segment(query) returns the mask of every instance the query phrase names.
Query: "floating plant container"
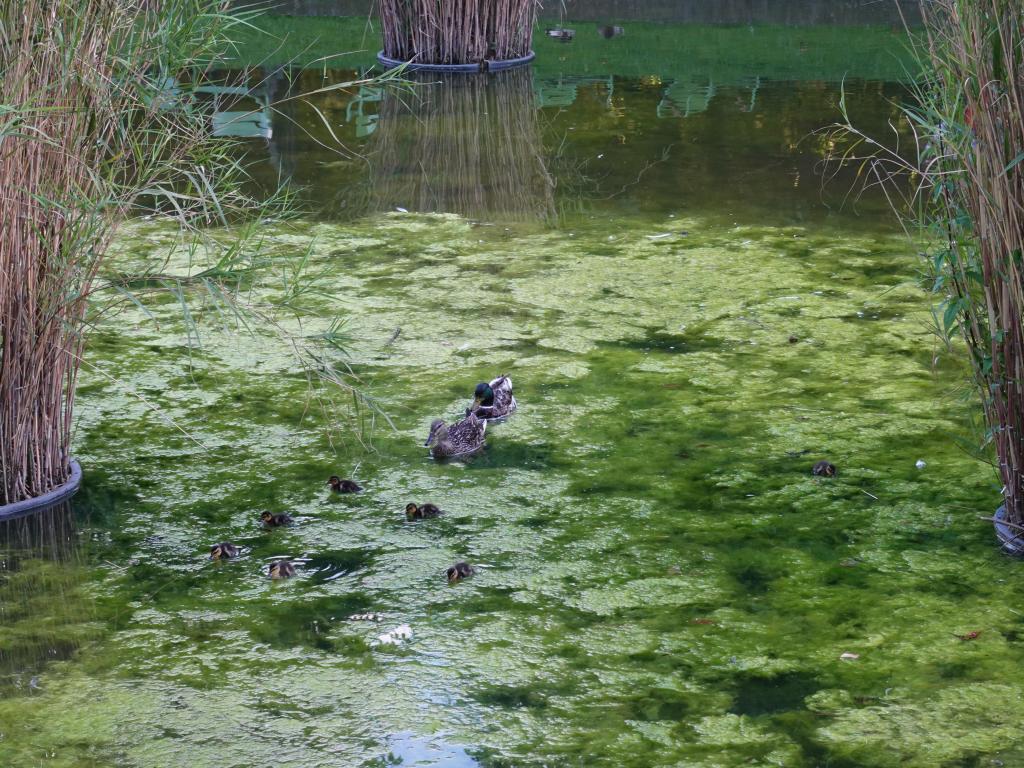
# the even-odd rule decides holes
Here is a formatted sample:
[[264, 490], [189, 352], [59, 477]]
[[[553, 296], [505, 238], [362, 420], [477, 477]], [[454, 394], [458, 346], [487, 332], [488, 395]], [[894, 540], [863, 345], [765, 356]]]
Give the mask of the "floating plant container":
[[440, 72], [457, 72], [470, 73], [502, 71], [528, 65], [535, 57], [535, 53], [531, 50], [524, 56], [508, 60], [485, 59], [478, 62], [459, 64], [440, 64], [418, 63], [414, 61], [405, 61], [388, 57], [382, 49], [376, 56], [380, 63], [389, 68], [394, 68], [405, 64], [407, 71]]
[[81, 467], [77, 461], [71, 459], [70, 466], [71, 472], [68, 480], [46, 493], [36, 497], [0, 506], [0, 520], [18, 517], [51, 507], [71, 497], [79, 488], [82, 477]]
[[1004, 552], [1017, 556], [1024, 556], [1024, 529], [1018, 529], [1005, 522], [1006, 512], [1006, 508], [1003, 504], [996, 512], [994, 525], [997, 537], [1001, 544]]
[[393, 67], [405, 64], [409, 69], [425, 71], [462, 72], [497, 71], [525, 65], [533, 60], [532, 38], [537, 12], [537, 0], [469, 0], [451, 0], [411, 4], [404, 0], [380, 0], [379, 7], [383, 46], [377, 57], [384, 66]]

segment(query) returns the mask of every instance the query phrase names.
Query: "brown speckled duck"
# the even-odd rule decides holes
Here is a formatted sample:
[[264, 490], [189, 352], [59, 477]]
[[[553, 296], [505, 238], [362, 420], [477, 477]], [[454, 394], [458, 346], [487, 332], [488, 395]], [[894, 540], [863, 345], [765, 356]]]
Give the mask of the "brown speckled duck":
[[446, 570], [446, 575], [449, 583], [454, 583], [475, 574], [476, 570], [466, 562], [457, 562]]
[[326, 483], [330, 486], [332, 491], [339, 493], [358, 493], [364, 489], [354, 481], [347, 479], [343, 479], [333, 474]]
[[419, 505], [410, 502], [406, 507], [406, 515], [409, 520], [423, 519], [436, 517], [441, 515], [442, 511], [435, 505], [430, 503]]
[[274, 580], [285, 579], [295, 576], [296, 572], [295, 566], [288, 560], [279, 560], [270, 564], [268, 568], [268, 574], [269, 578]]
[[813, 476], [830, 477], [834, 477], [837, 472], [835, 465], [823, 459], [815, 464], [812, 469]]
[[478, 418], [475, 413], [470, 413], [466, 418], [449, 426], [442, 419], [437, 419], [432, 423], [428, 437], [424, 445], [430, 447], [431, 455], [435, 458], [445, 458], [472, 454], [482, 449], [485, 443], [486, 420]]
[[275, 514], [268, 512], [263, 512], [260, 519], [266, 527], [276, 527], [285, 526], [291, 524], [293, 521], [292, 517], [285, 513]]
[[221, 542], [210, 547], [210, 560], [231, 559], [237, 557], [239, 553], [239, 548], [235, 545], [229, 542]]

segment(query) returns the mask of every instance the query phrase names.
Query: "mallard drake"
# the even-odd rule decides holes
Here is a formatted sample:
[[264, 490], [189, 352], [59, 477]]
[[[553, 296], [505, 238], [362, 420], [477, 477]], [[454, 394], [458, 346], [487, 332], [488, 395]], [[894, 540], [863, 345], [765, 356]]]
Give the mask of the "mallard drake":
[[210, 549], [210, 560], [229, 559], [237, 557], [239, 553], [239, 548], [235, 545], [229, 542], [223, 542], [212, 546]]
[[343, 479], [333, 474], [326, 483], [331, 486], [332, 491], [340, 493], [356, 493], [360, 492], [364, 489], [354, 481], [347, 479]]
[[443, 458], [471, 454], [483, 448], [485, 443], [486, 420], [478, 418], [475, 413], [471, 413], [464, 419], [457, 422], [449, 427], [443, 420], [437, 419], [432, 423], [428, 437], [424, 445], [430, 447], [431, 455], [435, 458]]
[[446, 570], [446, 575], [449, 583], [453, 583], [470, 576], [476, 572], [474, 568], [465, 562], [457, 562]]
[[443, 513], [436, 505], [429, 503], [418, 505], [414, 503], [409, 503], [406, 507], [406, 514], [408, 519], [412, 520], [437, 517]]
[[288, 560], [279, 560], [270, 564], [268, 568], [268, 576], [272, 579], [284, 579], [293, 577], [296, 573], [296, 567]]
[[831, 463], [823, 459], [815, 464], [812, 469], [812, 474], [816, 476], [829, 477], [834, 477], [837, 472], [836, 467]]
[[291, 524], [293, 521], [292, 517], [285, 513], [275, 514], [268, 512], [262, 512], [260, 519], [267, 527], [278, 527]]
[[489, 383], [481, 382], [475, 388], [473, 405], [467, 409], [466, 414], [473, 412], [480, 418], [486, 420], [504, 419], [516, 410], [517, 405], [513, 392], [511, 378], [505, 374], [496, 378]]

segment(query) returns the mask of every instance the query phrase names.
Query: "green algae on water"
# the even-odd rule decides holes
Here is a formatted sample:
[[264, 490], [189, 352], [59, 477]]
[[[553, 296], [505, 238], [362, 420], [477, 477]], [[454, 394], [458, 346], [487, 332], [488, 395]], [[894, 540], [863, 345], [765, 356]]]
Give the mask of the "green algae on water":
[[[346, 263], [322, 285], [347, 312], [362, 380], [388, 406], [397, 430], [376, 428], [373, 453], [335, 453], [298, 406], [304, 386], [281, 356], [212, 322], [202, 322], [203, 348], [189, 365], [210, 375], [189, 380], [182, 354], [151, 354], [115, 341], [124, 333], [165, 350], [179, 348], [184, 330], [173, 306], [151, 306], [160, 327], [127, 312], [110, 328], [104, 363], [133, 388], [178, 376], [174, 390], [145, 389], [212, 450], [200, 452], [102, 378], [84, 382], [80, 455], [114, 482], [139, 488], [138, 502], [121, 508], [103, 558], [126, 566], [98, 589], [119, 607], [118, 631], [45, 673], [25, 710], [6, 705], [5, 722], [32, 717], [31, 743], [52, 744], [75, 765], [103, 759], [154, 767], [189, 749], [196, 764], [252, 763], [284, 746], [303, 763], [335, 759], [368, 765], [392, 733], [446, 734], [487, 765], [814, 765], [825, 759], [853, 765], [933, 765], [1015, 749], [1013, 701], [1022, 691], [1002, 673], [1018, 653], [1019, 622], [999, 583], [1010, 567], [958, 509], [988, 496], [988, 481], [946, 438], [960, 427], [962, 408], [925, 354], [927, 298], [890, 266], [907, 258], [902, 239], [751, 227], [726, 230], [689, 218], [685, 247], [651, 242], [648, 227], [617, 220], [614, 256], [588, 245], [607, 241], [607, 223], [577, 227], [573, 237], [542, 231], [509, 240], [482, 232], [456, 216], [390, 214], [345, 227], [300, 223], [266, 226], [266, 247], [287, 260], [311, 248], [316, 264]], [[512, 371], [522, 411], [492, 432], [487, 453], [469, 464], [437, 465], [419, 449], [430, 418], [462, 408], [476, 379]], [[339, 504], [320, 487], [339, 468], [356, 468], [367, 492]], [[290, 584], [270, 585], [264, 564], [285, 554], [309, 563]], [[240, 560], [214, 566], [204, 559], [206, 543], [225, 537], [247, 548]], [[404, 520], [405, 502], [439, 501], [447, 514], [428, 525]], [[376, 634], [405, 622], [414, 627], [414, 641], [390, 650], [375, 647]], [[299, 524], [267, 533], [255, 523], [259, 509], [288, 510]], [[481, 566], [477, 577], [450, 588], [442, 570], [458, 558]], [[163, 223], [141, 223], [126, 234], [125, 245], [169, 231]], [[71, 728], [60, 714], [92, 701], [87, 729]], [[819, 454], [841, 467], [834, 479], [813, 478], [808, 469]], [[34, 754], [28, 740], [8, 735], [4, 748], [14, 760]], [[886, 321], [848, 321], [867, 306], [886, 310]], [[489, 260], [509, 267], [481, 281], [478, 267]], [[384, 615], [381, 624], [348, 620], [368, 610]], [[840, 267], [855, 249], [861, 270]], [[973, 643], [952, 635], [982, 629]], [[909, 739], [908, 730], [945, 735]]]

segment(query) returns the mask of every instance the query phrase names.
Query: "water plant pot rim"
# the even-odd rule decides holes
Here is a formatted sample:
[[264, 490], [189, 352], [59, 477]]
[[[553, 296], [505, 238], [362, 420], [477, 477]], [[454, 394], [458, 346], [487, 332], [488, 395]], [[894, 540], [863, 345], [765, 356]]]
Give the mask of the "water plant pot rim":
[[79, 488], [82, 477], [81, 465], [73, 458], [70, 462], [71, 474], [66, 482], [46, 493], [36, 497], [0, 506], [0, 520], [23, 516], [58, 503], [72, 496]]
[[997, 537], [1002, 545], [1003, 551], [1009, 554], [1017, 556], [1024, 556], [1024, 530], [1018, 530], [1009, 526], [1003, 522], [1006, 516], [1006, 507], [1003, 505], [996, 510], [994, 526]]
[[419, 63], [389, 58], [382, 49], [376, 56], [379, 62], [389, 68], [405, 66], [408, 71], [449, 72], [476, 73], [485, 71], [489, 72], [500, 71], [519, 67], [529, 64], [535, 57], [535, 53], [532, 49], [523, 57], [505, 60], [495, 60], [487, 59], [479, 63], [456, 64], [439, 64]]

